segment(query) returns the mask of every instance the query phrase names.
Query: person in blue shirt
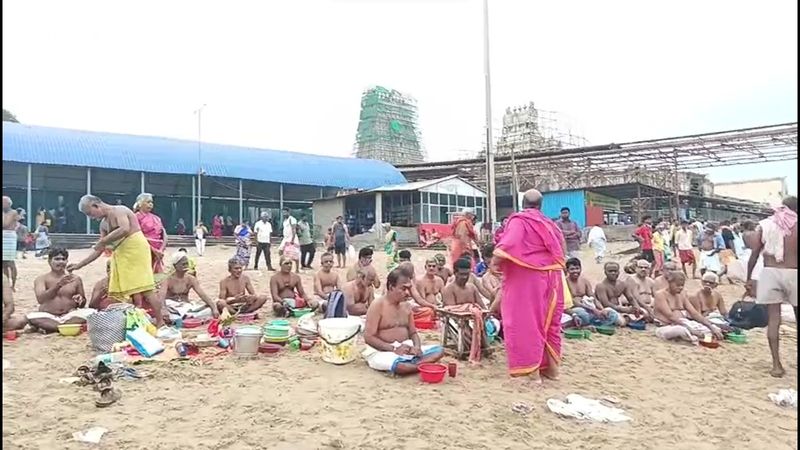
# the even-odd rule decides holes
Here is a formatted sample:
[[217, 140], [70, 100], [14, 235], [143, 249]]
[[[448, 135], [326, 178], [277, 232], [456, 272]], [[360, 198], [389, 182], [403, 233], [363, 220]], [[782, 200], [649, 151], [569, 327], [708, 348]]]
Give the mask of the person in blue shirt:
[[494, 248], [494, 244], [488, 242], [483, 248], [481, 252], [482, 260], [476, 265], [475, 270], [475, 274], [479, 277], [483, 276], [487, 272], [488, 268], [491, 263], [491, 259], [493, 255]]

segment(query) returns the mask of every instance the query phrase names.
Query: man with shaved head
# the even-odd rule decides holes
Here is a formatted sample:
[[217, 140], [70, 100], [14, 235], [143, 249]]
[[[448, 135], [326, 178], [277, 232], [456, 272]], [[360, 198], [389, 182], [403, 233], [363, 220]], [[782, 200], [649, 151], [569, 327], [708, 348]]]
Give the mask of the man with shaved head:
[[501, 312], [504, 319], [504, 335], [510, 376], [529, 376], [536, 382], [541, 382], [540, 374], [552, 379], [557, 377], [561, 354], [561, 331], [560, 318], [564, 308], [565, 296], [569, 296], [564, 275], [564, 237], [558, 226], [541, 212], [542, 194], [535, 190], [528, 190], [523, 196], [523, 210], [510, 216], [502, 230], [498, 232], [493, 257], [498, 259], [503, 276]]

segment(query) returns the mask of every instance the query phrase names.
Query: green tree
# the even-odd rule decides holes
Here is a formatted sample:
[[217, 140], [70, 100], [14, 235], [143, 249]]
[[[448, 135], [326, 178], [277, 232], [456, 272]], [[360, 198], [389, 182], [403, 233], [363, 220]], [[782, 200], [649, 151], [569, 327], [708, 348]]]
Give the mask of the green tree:
[[18, 123], [18, 121], [14, 114], [4, 109], [2, 109], [2, 121], [6, 121], [11, 122]]

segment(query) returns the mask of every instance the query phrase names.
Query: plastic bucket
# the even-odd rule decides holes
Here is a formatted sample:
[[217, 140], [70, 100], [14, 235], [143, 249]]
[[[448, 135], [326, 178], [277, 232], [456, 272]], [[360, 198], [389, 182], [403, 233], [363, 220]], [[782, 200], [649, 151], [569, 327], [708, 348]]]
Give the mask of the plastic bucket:
[[256, 356], [259, 351], [260, 342], [263, 335], [262, 330], [258, 327], [253, 326], [251, 327], [245, 327], [237, 328], [234, 333], [233, 345], [234, 354], [241, 356]]
[[357, 318], [330, 318], [319, 321], [319, 331], [320, 339], [322, 344], [321, 348], [323, 361], [333, 364], [346, 364], [352, 362], [356, 357], [356, 339], [361, 327], [361, 320]]

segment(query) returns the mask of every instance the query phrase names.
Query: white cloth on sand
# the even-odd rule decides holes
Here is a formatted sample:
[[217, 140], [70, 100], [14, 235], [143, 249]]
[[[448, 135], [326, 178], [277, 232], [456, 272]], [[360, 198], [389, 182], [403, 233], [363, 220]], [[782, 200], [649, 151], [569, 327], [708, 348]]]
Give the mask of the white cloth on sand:
[[50, 313], [38, 311], [28, 313], [25, 317], [29, 320], [46, 319], [50, 319], [62, 324], [73, 318], [80, 318], [85, 320], [97, 311], [91, 308], [80, 308], [71, 311], [61, 316], [57, 316]]
[[633, 420], [622, 409], [606, 406], [597, 400], [586, 398], [576, 394], [568, 394], [565, 402], [557, 399], [547, 399], [547, 406], [550, 411], [562, 417], [569, 417], [581, 420], [587, 420], [604, 423], [616, 423], [629, 421]]
[[768, 394], [769, 397], [777, 406], [797, 408], [797, 392], [793, 389], [780, 389], [777, 394], [773, 393]]

